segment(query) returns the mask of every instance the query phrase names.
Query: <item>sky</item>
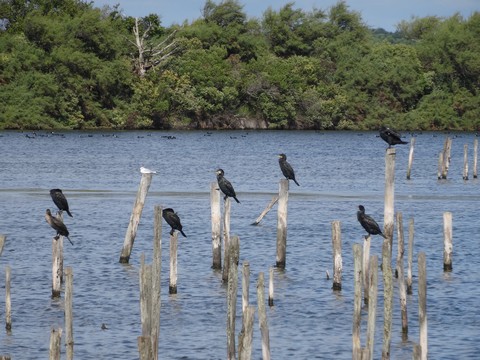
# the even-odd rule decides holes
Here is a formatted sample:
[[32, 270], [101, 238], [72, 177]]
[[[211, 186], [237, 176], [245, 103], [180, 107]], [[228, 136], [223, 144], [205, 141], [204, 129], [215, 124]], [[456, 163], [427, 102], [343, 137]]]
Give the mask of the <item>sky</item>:
[[[466, 19], [475, 11], [480, 11], [480, 0], [346, 0], [349, 9], [360, 13], [363, 20], [367, 25], [373, 28], [383, 28], [388, 31], [395, 31], [398, 23], [403, 20], [410, 20], [414, 17], [423, 17], [430, 16], [449, 17], [458, 12]], [[205, 4], [205, 0], [94, 0], [94, 6], [101, 8], [105, 5], [111, 6], [119, 4], [124, 16], [142, 17], [153, 13], [159, 15], [162, 25], [167, 27], [175, 23], [181, 24], [186, 20], [191, 21], [201, 17], [201, 10]], [[264, 11], [270, 7], [277, 11], [289, 2], [294, 2], [294, 9], [301, 9], [305, 11], [310, 11], [314, 9], [327, 10], [338, 2], [335, 0], [239, 0], [248, 18], [261, 18]], [[218, 4], [222, 0], [213, 0]]]

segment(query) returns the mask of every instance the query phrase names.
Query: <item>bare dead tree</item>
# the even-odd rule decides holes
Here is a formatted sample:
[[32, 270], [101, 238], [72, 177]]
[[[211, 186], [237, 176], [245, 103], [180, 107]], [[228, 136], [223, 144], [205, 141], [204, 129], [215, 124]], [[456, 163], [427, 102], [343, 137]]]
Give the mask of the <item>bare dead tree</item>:
[[135, 18], [135, 24], [133, 28], [133, 33], [135, 37], [135, 41], [129, 40], [137, 49], [134, 59], [135, 72], [141, 77], [145, 76], [146, 72], [157, 67], [166, 61], [170, 57], [180, 50], [180, 43], [174, 38], [177, 31], [176, 30], [161, 41], [156, 43], [149, 38], [149, 34], [151, 31], [153, 26], [150, 22], [144, 31], [140, 29], [138, 18]]

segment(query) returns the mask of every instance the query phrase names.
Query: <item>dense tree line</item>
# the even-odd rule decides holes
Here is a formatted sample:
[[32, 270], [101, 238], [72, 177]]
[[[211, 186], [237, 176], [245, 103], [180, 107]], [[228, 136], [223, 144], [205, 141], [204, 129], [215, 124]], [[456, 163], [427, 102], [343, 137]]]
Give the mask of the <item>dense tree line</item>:
[[78, 0], [0, 0], [0, 129], [101, 128], [131, 129], [150, 128], [215, 128], [238, 127], [242, 120], [268, 128], [291, 129], [374, 129], [384, 122], [399, 129], [480, 129], [480, 12], [475, 12], [467, 20], [457, 14], [449, 18], [428, 17], [401, 21], [395, 33], [366, 27], [359, 13], [350, 10], [343, 0], [327, 10], [303, 11], [290, 2], [277, 11], [268, 7], [260, 19], [249, 19], [238, 0], [206, 1], [200, 19], [163, 28], [160, 14], [153, 14], [141, 19], [122, 16], [119, 7], [97, 9], [90, 2]]

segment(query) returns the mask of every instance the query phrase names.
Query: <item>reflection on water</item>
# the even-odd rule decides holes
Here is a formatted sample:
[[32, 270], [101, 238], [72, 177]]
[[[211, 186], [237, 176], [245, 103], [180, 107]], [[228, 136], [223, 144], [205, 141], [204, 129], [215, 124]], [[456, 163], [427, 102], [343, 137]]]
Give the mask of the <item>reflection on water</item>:
[[[12, 334], [0, 333], [0, 351], [18, 359], [35, 359], [48, 357], [50, 327], [63, 325], [63, 302], [51, 300], [51, 238], [54, 234], [44, 219], [45, 208], [55, 208], [47, 190], [62, 187], [75, 217], [64, 219], [75, 245], [65, 244], [65, 266], [72, 266], [74, 274], [74, 324], [75, 356], [80, 359], [137, 359], [137, 338], [141, 333], [139, 306], [138, 271], [141, 252], [151, 262], [153, 229], [153, 209], [156, 204], [175, 208], [189, 237], [179, 239], [178, 262], [178, 295], [168, 296], [168, 226], [163, 227], [162, 294], [160, 353], [166, 359], [224, 359], [226, 352], [226, 288], [221, 282], [221, 274], [212, 270], [209, 189], [217, 168], [222, 167], [243, 203], [232, 203], [231, 232], [240, 236], [242, 262], [248, 259], [251, 270], [250, 300], [256, 306], [256, 283], [259, 272], [264, 272], [267, 280], [269, 268], [275, 264], [276, 230], [275, 207], [258, 226], [250, 226], [278, 190], [278, 181], [281, 177], [277, 154], [286, 153], [301, 186], [291, 186], [289, 199], [287, 261], [287, 271], [275, 271], [275, 305], [268, 310], [272, 358], [280, 359], [351, 359], [353, 299], [353, 273], [352, 244], [362, 242], [363, 230], [356, 220], [356, 209], [360, 203], [382, 224], [385, 143], [373, 133], [325, 132], [121, 132], [112, 137], [110, 133], [69, 133], [31, 138], [17, 132], [2, 132], [0, 166], [0, 233], [7, 234], [7, 243], [0, 261], [0, 279], [4, 279], [6, 264], [12, 267]], [[402, 211], [406, 235], [410, 218], [415, 218], [415, 259], [421, 250], [427, 254], [429, 355], [431, 359], [474, 358], [480, 350], [476, 337], [480, 323], [479, 290], [480, 271], [478, 243], [478, 180], [462, 181], [463, 144], [472, 149], [474, 134], [454, 134], [449, 180], [436, 181], [438, 153], [443, 147], [444, 134], [418, 133], [411, 181], [405, 180], [409, 146], [397, 146], [395, 196], [396, 211]], [[150, 187], [129, 265], [118, 264], [119, 257], [140, 179], [140, 165], [157, 170]], [[414, 294], [408, 297], [409, 339], [402, 342], [398, 299], [394, 303], [391, 355], [396, 359], [411, 359], [413, 342], [418, 342], [418, 310], [415, 260], [414, 268]], [[325, 272], [332, 272], [331, 245], [331, 224], [332, 220], [341, 220], [343, 251], [343, 281], [341, 294], [333, 293]], [[443, 273], [443, 211], [453, 212], [453, 273]], [[380, 358], [383, 328], [383, 294], [380, 288], [374, 358]], [[261, 358], [260, 332], [254, 327], [253, 358]], [[381, 240], [373, 238], [371, 254], [381, 255]], [[367, 308], [362, 313], [362, 344], [365, 340]], [[0, 308], [4, 308], [4, 297], [0, 295]], [[241, 301], [239, 297], [237, 310], [240, 315]], [[241, 326], [238, 315], [237, 333]]]

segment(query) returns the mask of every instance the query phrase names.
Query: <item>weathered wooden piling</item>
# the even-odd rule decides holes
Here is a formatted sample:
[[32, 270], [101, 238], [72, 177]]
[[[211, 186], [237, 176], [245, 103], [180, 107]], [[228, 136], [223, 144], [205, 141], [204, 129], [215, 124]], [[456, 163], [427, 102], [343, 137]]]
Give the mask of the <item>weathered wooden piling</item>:
[[332, 221], [332, 236], [333, 258], [333, 283], [332, 290], [340, 291], [342, 287], [342, 253], [341, 234], [340, 221]]
[[413, 293], [412, 288], [412, 282], [413, 284], [412, 275], [413, 251], [414, 241], [414, 220], [412, 217], [409, 222], [409, 232], [408, 253], [408, 258], [407, 279], [406, 283], [407, 287], [407, 294], [411, 294]]
[[371, 256], [369, 268], [370, 270], [369, 292], [368, 313], [367, 328], [366, 343], [366, 347], [369, 353], [369, 359], [373, 360], [374, 337], [375, 331], [375, 324], [377, 303], [378, 285], [378, 259], [377, 255]]
[[258, 225], [266, 214], [267, 214], [278, 201], [279, 196], [274, 196], [271, 201], [267, 206], [252, 224], [253, 225]]
[[65, 302], [64, 306], [65, 322], [65, 343], [67, 356], [67, 360], [72, 360], [74, 352], [73, 323], [73, 271], [72, 267], [66, 267], [65, 272]]
[[276, 265], [278, 268], [285, 269], [286, 263], [287, 230], [287, 209], [288, 203], [289, 179], [281, 179], [279, 185], [278, 213], [277, 218], [277, 244]]
[[428, 356], [428, 341], [427, 320], [426, 303], [427, 293], [426, 270], [426, 257], [424, 252], [420, 252], [418, 256], [418, 295], [419, 317], [419, 325], [420, 329], [419, 334], [420, 339], [421, 355], [422, 360], [427, 360]]
[[5, 269], [5, 278], [6, 276], [5, 283], [5, 323], [6, 323], [5, 327], [8, 333], [12, 328], [11, 307], [11, 270], [10, 266], [7, 265]]
[[464, 156], [463, 173], [463, 180], [468, 180], [468, 145], [466, 144], [464, 144]]
[[413, 350], [412, 359], [415, 360], [422, 360], [422, 352], [420, 344], [416, 343], [414, 343], [413, 346]]
[[360, 334], [362, 298], [362, 246], [359, 244], [353, 244], [354, 272], [354, 308], [353, 317], [352, 340], [352, 360], [361, 360], [361, 345]]
[[442, 173], [441, 178], [443, 179], [447, 179], [449, 167], [450, 166], [451, 154], [452, 139], [449, 137], [445, 138], [443, 154]]
[[177, 254], [178, 236], [178, 232], [174, 232], [170, 237], [170, 266], [169, 289], [169, 294], [177, 294]]
[[223, 267], [222, 278], [223, 282], [227, 282], [229, 273], [229, 265], [230, 267], [229, 260], [230, 260], [228, 255], [230, 243], [230, 220], [231, 206], [231, 202], [229, 197], [227, 197], [224, 202], [223, 231], [224, 239], [223, 243], [224, 247], [224, 256]]
[[269, 292], [268, 303], [270, 307], [273, 306], [274, 306], [274, 270], [272, 266], [269, 270]]
[[243, 263], [242, 280], [242, 312], [244, 315], [246, 310], [249, 305], [249, 295], [250, 273], [250, 266], [248, 261], [244, 261]]
[[139, 354], [139, 359], [142, 360], [151, 360], [155, 357], [153, 357], [152, 348], [152, 340], [150, 336], [139, 336], [137, 339], [137, 343]]
[[141, 255], [141, 261], [139, 274], [140, 292], [140, 312], [141, 318], [142, 336], [151, 336], [151, 324], [152, 316], [151, 318], [152, 300], [152, 290], [151, 286], [152, 280], [152, 266], [145, 264], [145, 255], [143, 252]]
[[415, 137], [412, 137], [410, 143], [409, 157], [408, 160], [407, 174], [406, 176], [407, 180], [410, 180], [411, 176], [411, 172], [413, 161], [414, 150], [416, 139]]
[[391, 255], [392, 251], [389, 239], [384, 239], [382, 249], [382, 268], [384, 287], [384, 325], [383, 332], [382, 355], [382, 360], [390, 359], [391, 332], [392, 328], [393, 302], [393, 278], [391, 262]]
[[402, 325], [402, 337], [405, 341], [407, 339], [408, 329], [407, 305], [405, 280], [404, 277], [404, 240], [403, 221], [403, 217], [401, 212], [397, 212], [396, 216], [397, 220], [397, 230], [398, 250], [396, 264], [396, 268], [398, 280], [398, 284], [400, 305]]
[[364, 304], [368, 304], [370, 285], [369, 287], [370, 277], [370, 270], [369, 272], [370, 259], [371, 235], [368, 235], [364, 237], [363, 248], [363, 259], [362, 274], [363, 278], [364, 300]]
[[248, 306], [245, 312], [244, 321], [244, 333], [242, 337], [242, 342], [239, 346], [239, 351], [238, 356], [239, 360], [250, 360], [251, 358], [252, 349], [253, 329], [254, 318], [255, 308], [254, 306]]
[[442, 179], [443, 165], [444, 152], [440, 152], [439, 155], [438, 162], [437, 175], [437, 179], [440, 180]]
[[452, 238], [452, 212], [444, 212], [443, 217], [444, 249], [443, 264], [444, 271], [453, 271], [452, 260], [453, 247]]
[[11, 360], [11, 357], [8, 355], [0, 355], [0, 360]]
[[0, 256], [2, 255], [6, 239], [6, 235], [0, 234]]
[[146, 197], [152, 180], [152, 173], [142, 173], [141, 179], [135, 202], [133, 208], [128, 227], [126, 233], [121, 253], [119, 263], [129, 263], [130, 258], [138, 226], [141, 216], [145, 202]]
[[61, 296], [61, 278], [63, 273], [63, 269], [61, 269], [63, 262], [62, 258], [63, 251], [60, 250], [63, 245], [63, 241], [59, 238], [64, 238], [61, 235], [57, 240], [54, 236], [52, 239], [52, 293], [51, 298], [57, 298]]
[[237, 265], [238, 257], [236, 259], [235, 248], [235, 242], [238, 242], [238, 237], [234, 236], [228, 249], [229, 265], [228, 283], [227, 292], [227, 359], [232, 360], [236, 359], [235, 338], [235, 329], [236, 307], [238, 280], [238, 269]]
[[476, 179], [477, 177], [477, 170], [478, 152], [478, 139], [476, 138], [474, 139], [473, 152], [473, 178]]
[[220, 193], [217, 182], [212, 182], [210, 188], [211, 219], [212, 225], [212, 249], [213, 259], [212, 268], [219, 270], [222, 268], [222, 264], [221, 257], [222, 259], [221, 248], [221, 214], [220, 197]]
[[264, 273], [260, 272], [258, 276], [257, 285], [257, 300], [259, 321], [259, 325], [261, 334], [262, 342], [262, 356], [263, 360], [270, 360], [269, 330], [267, 320], [266, 313], [265, 296]]
[[[385, 159], [385, 178], [384, 211], [384, 229], [383, 234], [388, 238], [390, 246], [390, 251], [392, 251], [393, 242], [394, 220], [394, 193], [395, 171], [395, 165], [396, 151], [393, 147], [387, 149]], [[390, 252], [390, 259], [392, 255]]]
[[62, 329], [60, 328], [56, 329], [52, 327], [50, 337], [49, 356], [49, 360], [60, 360], [61, 358], [61, 341]]

